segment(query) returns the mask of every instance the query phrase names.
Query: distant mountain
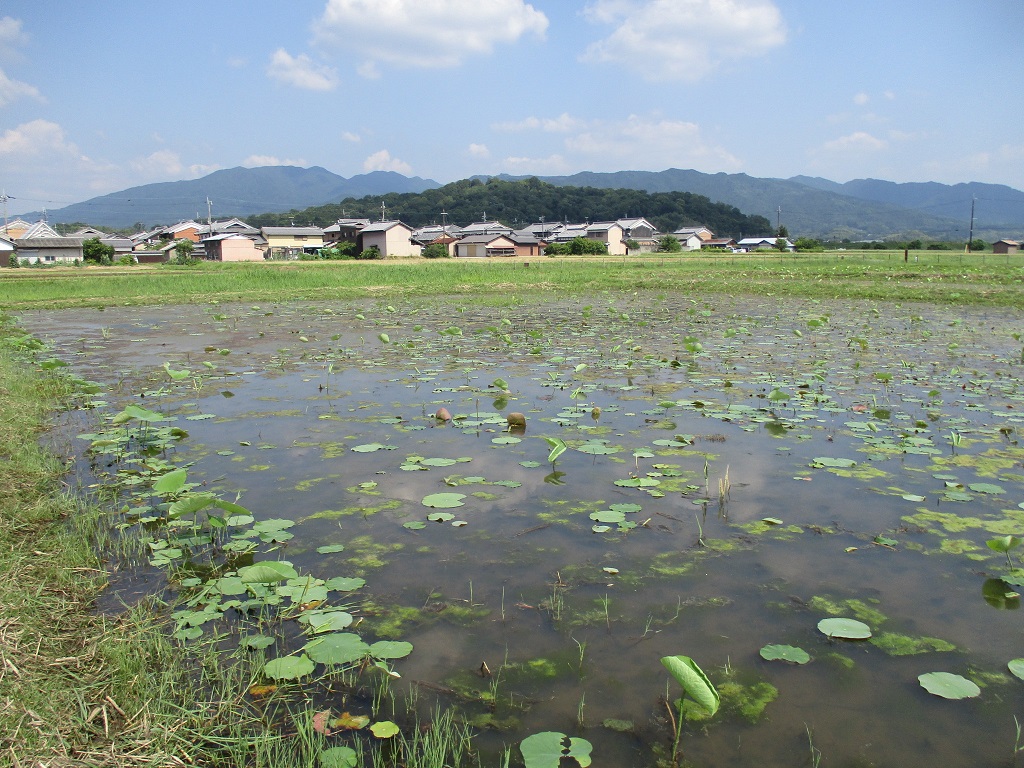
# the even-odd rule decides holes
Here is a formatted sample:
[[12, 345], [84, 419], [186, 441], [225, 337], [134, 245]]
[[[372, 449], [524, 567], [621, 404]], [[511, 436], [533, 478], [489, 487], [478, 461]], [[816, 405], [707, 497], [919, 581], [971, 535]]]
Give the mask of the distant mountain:
[[976, 183], [964, 183], [948, 185], [933, 182], [919, 183], [902, 183], [873, 179], [857, 179], [841, 184], [817, 177], [797, 176], [789, 180], [815, 188], [864, 200], [885, 203], [969, 223], [972, 199], [975, 203], [975, 224], [984, 227], [1015, 226], [1019, 229], [1024, 219], [1024, 192], [1004, 185]]
[[[395, 172], [379, 171], [345, 178], [320, 167], [269, 166], [253, 168], [239, 167], [217, 171], [199, 179], [149, 184], [102, 196], [47, 212], [47, 220], [52, 223], [82, 222], [114, 228], [128, 228], [139, 222], [144, 225], [171, 224], [184, 219], [207, 218], [207, 198], [211, 201], [213, 218], [241, 217], [266, 212], [285, 212], [349, 198], [389, 192], [420, 192], [440, 186], [437, 182], [417, 177], [409, 178]], [[31, 221], [39, 214], [26, 214], [21, 217]]]
[[[966, 239], [969, 223], [971, 193], [986, 199], [1009, 198], [1005, 216], [976, 220], [975, 237], [1020, 236], [1024, 231], [1024, 206], [1013, 207], [1017, 198], [1024, 199], [1024, 193], [1000, 185], [974, 184], [950, 186], [939, 184], [914, 185], [877, 182], [877, 191], [869, 192], [875, 185], [850, 182], [846, 185], [809, 177], [797, 177], [793, 179], [756, 178], [743, 174], [706, 174], [691, 170], [668, 169], [660, 172], [626, 171], [607, 173], [582, 172], [570, 176], [538, 177], [557, 186], [583, 186], [636, 189], [648, 191], [689, 191], [736, 207], [748, 215], [760, 215], [786, 226], [791, 235], [835, 239], [910, 239], [921, 237], [956, 240]], [[966, 214], [953, 204], [959, 198], [961, 210], [966, 199]], [[926, 187], [931, 196], [926, 197], [918, 187]], [[502, 175], [505, 180], [526, 178]]]

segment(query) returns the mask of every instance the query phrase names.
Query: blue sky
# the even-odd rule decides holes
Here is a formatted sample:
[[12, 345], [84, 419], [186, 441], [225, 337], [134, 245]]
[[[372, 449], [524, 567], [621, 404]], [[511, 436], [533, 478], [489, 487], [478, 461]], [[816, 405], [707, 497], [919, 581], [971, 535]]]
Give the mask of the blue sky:
[[222, 168], [281, 164], [324, 167], [346, 177], [378, 169], [447, 182], [477, 174], [567, 174], [583, 171], [692, 169], [783, 178], [804, 173], [840, 181], [868, 177], [900, 181], [980, 181], [1024, 187], [1023, 67], [1019, 56], [1024, 4], [1017, 0], [537, 0], [216, 0], [209, 2], [6, 0], [0, 6], [0, 188], [10, 196], [9, 213], [54, 208], [139, 184], [199, 177]]

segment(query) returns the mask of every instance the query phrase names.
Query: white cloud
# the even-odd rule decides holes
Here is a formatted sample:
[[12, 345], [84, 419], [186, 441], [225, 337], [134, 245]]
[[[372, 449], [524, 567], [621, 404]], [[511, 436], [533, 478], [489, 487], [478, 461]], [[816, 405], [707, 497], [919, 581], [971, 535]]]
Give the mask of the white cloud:
[[289, 166], [306, 167], [307, 163], [302, 159], [281, 159], [275, 156], [253, 154], [242, 161], [241, 166], [246, 167], [281, 166]]
[[553, 154], [545, 158], [538, 158], [522, 156], [514, 156], [506, 157], [502, 162], [502, 170], [516, 174], [526, 174], [549, 175], [564, 174], [570, 172], [570, 166], [562, 155]]
[[6, 16], [0, 19], [0, 51], [7, 52], [12, 48], [24, 45], [28, 40], [27, 34], [23, 32], [21, 20]]
[[522, 0], [328, 0], [322, 16], [315, 28], [316, 39], [326, 48], [339, 47], [357, 52], [369, 63], [370, 69], [359, 73], [366, 77], [376, 72], [375, 62], [414, 67], [448, 67], [460, 65], [468, 56], [490, 54], [497, 46], [510, 45], [527, 35], [542, 39], [549, 24], [546, 15]]
[[76, 146], [66, 141], [63, 129], [57, 123], [38, 119], [6, 131], [0, 138], [0, 155], [18, 155], [26, 157], [47, 154], [79, 154]]
[[0, 107], [5, 106], [18, 98], [25, 97], [33, 98], [41, 102], [45, 100], [40, 93], [37, 88], [28, 84], [8, 77], [4, 71], [0, 69]]
[[866, 105], [870, 101], [870, 97], [867, 93], [863, 92], [859, 92], [854, 96], [853, 100], [856, 105], [861, 106]]
[[157, 151], [143, 158], [132, 160], [131, 168], [146, 177], [172, 177], [180, 175], [184, 167], [178, 154], [167, 149]]
[[490, 155], [490, 151], [486, 145], [482, 144], [471, 143], [468, 148], [468, 151], [471, 156], [478, 158], [488, 158]]
[[630, 169], [635, 170], [661, 170], [670, 167], [701, 169], [712, 172], [740, 169], [741, 162], [728, 151], [704, 138], [698, 125], [692, 122], [631, 115], [624, 121], [594, 121], [583, 131], [567, 138], [565, 144], [569, 150], [595, 159], [589, 163], [600, 162], [610, 170]]
[[358, 134], [348, 131], [346, 131], [341, 134], [341, 138], [346, 141], [354, 143], [359, 143], [362, 139]]
[[540, 118], [531, 116], [519, 121], [496, 123], [491, 126], [494, 130], [511, 132], [529, 130], [542, 130], [546, 132], [556, 132], [565, 133], [573, 130], [581, 125], [581, 121], [571, 117], [567, 112], [556, 118]]
[[613, 64], [625, 67], [649, 80], [671, 80], [696, 81], [706, 76], [723, 63], [741, 57], [760, 56], [785, 43], [787, 34], [781, 13], [772, 0], [596, 0], [585, 7], [584, 15], [593, 22], [618, 25], [611, 35], [590, 45], [582, 57], [584, 61]]
[[823, 149], [832, 152], [873, 152], [885, 149], [889, 146], [885, 140], [877, 138], [864, 131], [858, 131], [827, 142], [823, 145]]
[[267, 74], [272, 78], [284, 84], [294, 86], [305, 90], [326, 91], [334, 89], [337, 85], [337, 73], [329, 67], [316, 64], [305, 54], [294, 57], [280, 47], [272, 56], [271, 61], [267, 68]]
[[364, 171], [368, 172], [377, 171], [394, 171], [408, 176], [412, 171], [411, 165], [397, 158], [393, 158], [387, 150], [381, 150], [366, 158], [363, 165]]

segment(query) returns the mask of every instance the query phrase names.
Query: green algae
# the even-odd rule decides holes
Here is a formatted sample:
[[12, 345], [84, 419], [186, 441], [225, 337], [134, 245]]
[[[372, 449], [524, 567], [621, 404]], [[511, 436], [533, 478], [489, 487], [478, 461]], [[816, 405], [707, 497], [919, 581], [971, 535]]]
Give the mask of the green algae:
[[336, 510], [325, 510], [311, 514], [303, 518], [300, 522], [317, 519], [330, 520], [353, 516], [370, 516], [386, 510], [393, 510], [401, 508], [402, 502], [399, 500], [392, 499], [377, 505], [371, 506], [351, 506]]
[[387, 566], [389, 561], [385, 559], [384, 555], [402, 550], [405, 545], [400, 543], [383, 544], [375, 542], [369, 535], [355, 537], [346, 543], [346, 552], [350, 555], [344, 560], [356, 575], [362, 575], [368, 570], [381, 568]]
[[801, 534], [805, 531], [802, 527], [794, 524], [782, 526], [760, 520], [756, 520], [736, 525], [750, 535], [759, 535], [771, 532], [778, 538], [782, 540], [790, 540], [797, 534]]
[[946, 652], [958, 650], [955, 645], [939, 638], [927, 637], [917, 637], [889, 632], [873, 635], [868, 642], [882, 650], [890, 656], [903, 656], [914, 655], [932, 652]]
[[751, 724], [757, 723], [762, 717], [767, 706], [778, 697], [778, 689], [770, 683], [747, 674], [740, 676], [735, 669], [730, 669], [725, 672], [711, 677], [720, 696], [720, 707], [717, 715], [710, 715], [703, 707], [688, 699], [683, 700], [682, 710], [684, 718], [691, 722], [707, 722], [716, 717], [729, 717], [742, 719]]
[[862, 600], [856, 599], [837, 600], [826, 596], [814, 596], [808, 603], [809, 608], [814, 611], [832, 616], [842, 616], [851, 615], [873, 627], [877, 627], [886, 621], [888, 617]]

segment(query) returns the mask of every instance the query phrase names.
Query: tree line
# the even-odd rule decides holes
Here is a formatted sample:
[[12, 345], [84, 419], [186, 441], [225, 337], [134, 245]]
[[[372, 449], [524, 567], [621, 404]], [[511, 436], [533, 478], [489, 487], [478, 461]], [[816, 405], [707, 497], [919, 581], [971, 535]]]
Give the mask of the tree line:
[[345, 199], [340, 202], [277, 214], [267, 213], [247, 217], [245, 221], [254, 226], [287, 226], [291, 223], [325, 227], [343, 218], [399, 219], [412, 228], [445, 222], [461, 226], [485, 220], [499, 221], [518, 230], [538, 221], [579, 223], [644, 217], [662, 232], [671, 232], [686, 226], [707, 226], [719, 237], [737, 238], [764, 235], [773, 232], [771, 222], [763, 216], [745, 214], [733, 206], [712, 201], [705, 196], [687, 192], [647, 192], [642, 190], [555, 186], [534, 178], [519, 181], [466, 179], [419, 193], [392, 193]]

